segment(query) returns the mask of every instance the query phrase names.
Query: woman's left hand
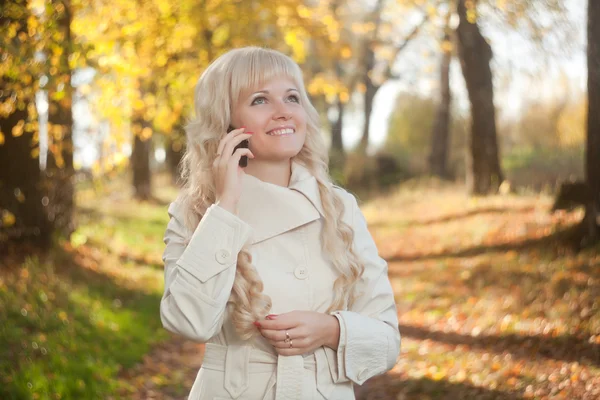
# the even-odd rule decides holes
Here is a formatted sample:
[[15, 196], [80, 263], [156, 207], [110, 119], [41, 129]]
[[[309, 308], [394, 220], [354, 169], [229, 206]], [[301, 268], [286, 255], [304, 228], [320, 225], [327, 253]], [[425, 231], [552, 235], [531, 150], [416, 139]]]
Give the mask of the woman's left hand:
[[265, 337], [274, 347], [278, 354], [288, 356], [309, 353], [324, 345], [332, 348], [336, 351], [339, 340], [339, 323], [336, 317], [332, 315], [310, 311], [292, 311], [292, 312], [276, 315], [270, 315], [264, 320], [258, 321], [255, 323], [263, 337]]

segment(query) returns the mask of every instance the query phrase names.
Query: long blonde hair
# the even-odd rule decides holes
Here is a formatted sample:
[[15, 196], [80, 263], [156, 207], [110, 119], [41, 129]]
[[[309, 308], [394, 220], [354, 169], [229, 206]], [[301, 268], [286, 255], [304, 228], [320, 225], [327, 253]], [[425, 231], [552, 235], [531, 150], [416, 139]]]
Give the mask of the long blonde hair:
[[[241, 94], [253, 89], [275, 77], [286, 77], [292, 79], [299, 89], [302, 104], [307, 112], [307, 133], [304, 145], [294, 159], [308, 169], [317, 180], [325, 217], [321, 234], [322, 247], [339, 275], [333, 285], [334, 295], [328, 312], [345, 309], [351, 306], [355, 298], [355, 288], [365, 268], [353, 248], [354, 229], [342, 221], [344, 206], [342, 199], [334, 190], [328, 170], [328, 150], [319, 128], [319, 115], [310, 102], [305, 89], [300, 68], [291, 58], [277, 51], [258, 47], [246, 47], [232, 50], [220, 56], [202, 73], [194, 92], [195, 118], [186, 125], [187, 145], [182, 161], [182, 176], [184, 184], [179, 199], [184, 211], [186, 227], [193, 231], [206, 211], [216, 200], [215, 185], [212, 168], [219, 142], [225, 134], [230, 122], [233, 105], [237, 103]], [[271, 307], [271, 300], [263, 292], [263, 283], [256, 269], [252, 264], [252, 257], [248, 247], [244, 246], [238, 255], [236, 273], [229, 302], [233, 324], [243, 339], [250, 339], [257, 331], [252, 323], [265, 318]]]

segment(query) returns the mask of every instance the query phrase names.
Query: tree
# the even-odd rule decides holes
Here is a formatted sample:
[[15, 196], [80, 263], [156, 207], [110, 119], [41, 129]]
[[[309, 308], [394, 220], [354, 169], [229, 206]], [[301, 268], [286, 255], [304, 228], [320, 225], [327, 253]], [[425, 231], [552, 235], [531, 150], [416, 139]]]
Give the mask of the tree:
[[[361, 67], [359, 70], [361, 74], [359, 78], [364, 92], [364, 122], [363, 131], [358, 149], [360, 153], [365, 153], [369, 143], [370, 129], [370, 118], [372, 111], [373, 103], [375, 96], [383, 84], [394, 77], [392, 70], [394, 64], [402, 52], [408, 45], [419, 33], [421, 29], [429, 19], [429, 14], [426, 13], [420, 23], [414, 26], [412, 30], [398, 43], [386, 43], [379, 37], [382, 24], [381, 15], [384, 3], [384, 0], [378, 0], [368, 20], [373, 27], [372, 35], [366, 36], [362, 42], [363, 49], [360, 55], [362, 62]], [[385, 59], [378, 59], [376, 56], [376, 47], [382, 47], [388, 46], [391, 55]]]
[[429, 166], [431, 174], [444, 178], [448, 178], [449, 174], [447, 167], [448, 160], [451, 111], [450, 67], [452, 56], [452, 34], [450, 26], [450, 22], [451, 10], [446, 15], [446, 24], [444, 36], [440, 47], [442, 51], [439, 75], [440, 77], [440, 93], [435, 120], [432, 131], [431, 140], [431, 152], [429, 158]]
[[49, 79], [48, 88], [48, 97], [49, 101], [48, 116], [49, 147], [46, 171], [45, 189], [48, 199], [47, 216], [53, 223], [55, 229], [68, 237], [75, 229], [73, 218], [74, 212], [74, 177], [75, 173], [73, 162], [73, 124], [72, 105], [73, 101], [72, 70], [69, 59], [74, 55], [74, 42], [71, 30], [71, 24], [73, 16], [73, 8], [70, 0], [53, 0], [46, 8], [47, 15], [46, 46], [47, 60], [46, 75]]
[[91, 56], [100, 67], [96, 84], [102, 86], [101, 110], [113, 125], [122, 124], [125, 132], [133, 134], [131, 162], [134, 192], [138, 198], [152, 198], [150, 164], [153, 135], [157, 132], [169, 136], [183, 117], [189, 117], [192, 111], [192, 90], [200, 74], [215, 58], [232, 48], [250, 45], [268, 46], [288, 53], [302, 65], [306, 58], [305, 39], [313, 35], [320, 36], [323, 25], [304, 2], [299, 0], [282, 3], [269, 1], [242, 2], [225, 0], [207, 1], [184, 0], [176, 2], [165, 0], [154, 0], [133, 11], [129, 1], [99, 1], [88, 4], [88, 9], [81, 13], [77, 25], [78, 29], [95, 48]]
[[467, 176], [467, 184], [470, 192], [474, 194], [488, 194], [496, 191], [503, 179], [499, 161], [499, 154], [497, 141], [496, 120], [492, 74], [490, 63], [493, 56], [492, 49], [481, 33], [476, 20], [476, 8], [477, 0], [457, 0], [457, 13], [459, 17], [459, 22], [456, 32], [458, 40], [458, 52], [471, 106], [471, 114], [472, 122], [470, 143], [469, 164]]
[[584, 224], [589, 241], [593, 243], [600, 239], [600, 115], [600, 3], [595, 0], [588, 0], [588, 24], [587, 28], [588, 42], [587, 56], [588, 68], [588, 113], [586, 155], [585, 161], [586, 165], [586, 180], [590, 193], [586, 206], [586, 212], [584, 220]]
[[0, 77], [0, 101], [2, 108], [0, 115], [0, 252], [7, 242], [27, 240], [39, 245], [46, 246], [50, 243], [51, 227], [46, 216], [45, 207], [48, 201], [43, 196], [41, 186], [41, 175], [39, 165], [39, 136], [37, 130], [37, 111], [35, 107], [35, 95], [40, 64], [34, 61], [35, 44], [30, 40], [29, 32], [38, 30], [39, 20], [29, 12], [28, 1], [24, 0], [0, 3], [0, 60], [2, 73]]

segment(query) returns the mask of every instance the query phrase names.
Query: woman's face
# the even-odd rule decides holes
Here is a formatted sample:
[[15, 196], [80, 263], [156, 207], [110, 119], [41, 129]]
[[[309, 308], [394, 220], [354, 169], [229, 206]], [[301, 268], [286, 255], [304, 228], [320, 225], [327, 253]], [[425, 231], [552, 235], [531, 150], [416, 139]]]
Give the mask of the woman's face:
[[293, 80], [285, 77], [271, 79], [258, 88], [242, 95], [238, 103], [233, 107], [232, 124], [235, 128], [246, 126], [246, 132], [254, 132], [249, 142], [249, 147], [257, 160], [272, 161], [277, 162], [289, 159], [297, 155], [303, 146], [306, 135], [306, 124], [307, 116], [304, 108], [300, 103], [300, 94]]

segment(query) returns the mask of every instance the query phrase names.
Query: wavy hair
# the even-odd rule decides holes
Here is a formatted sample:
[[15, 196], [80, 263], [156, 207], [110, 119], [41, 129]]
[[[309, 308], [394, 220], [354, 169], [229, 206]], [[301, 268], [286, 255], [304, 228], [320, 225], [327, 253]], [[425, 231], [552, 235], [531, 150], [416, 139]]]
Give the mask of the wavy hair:
[[[186, 150], [181, 162], [183, 185], [179, 198], [183, 208], [186, 226], [192, 233], [206, 211], [217, 200], [212, 165], [216, 155], [219, 142], [225, 135], [231, 119], [233, 105], [237, 103], [241, 95], [276, 77], [284, 77], [294, 80], [300, 92], [300, 102], [307, 113], [307, 133], [304, 145], [294, 160], [305, 166], [317, 180], [325, 217], [321, 233], [322, 247], [338, 274], [333, 286], [333, 300], [327, 312], [343, 310], [351, 306], [355, 299], [356, 286], [364, 271], [364, 266], [353, 249], [354, 232], [350, 226], [342, 221], [344, 206], [342, 199], [333, 187], [328, 168], [328, 150], [319, 128], [319, 116], [309, 99], [304, 86], [301, 69], [291, 58], [275, 50], [256, 47], [247, 47], [232, 50], [220, 56], [204, 71], [196, 85], [194, 93], [195, 117], [185, 127], [187, 142]], [[263, 283], [254, 266], [248, 244], [238, 253], [236, 274], [228, 303], [233, 323], [239, 335], [244, 339], [250, 339], [256, 332], [253, 322], [265, 318], [271, 307], [271, 299], [263, 293]]]

